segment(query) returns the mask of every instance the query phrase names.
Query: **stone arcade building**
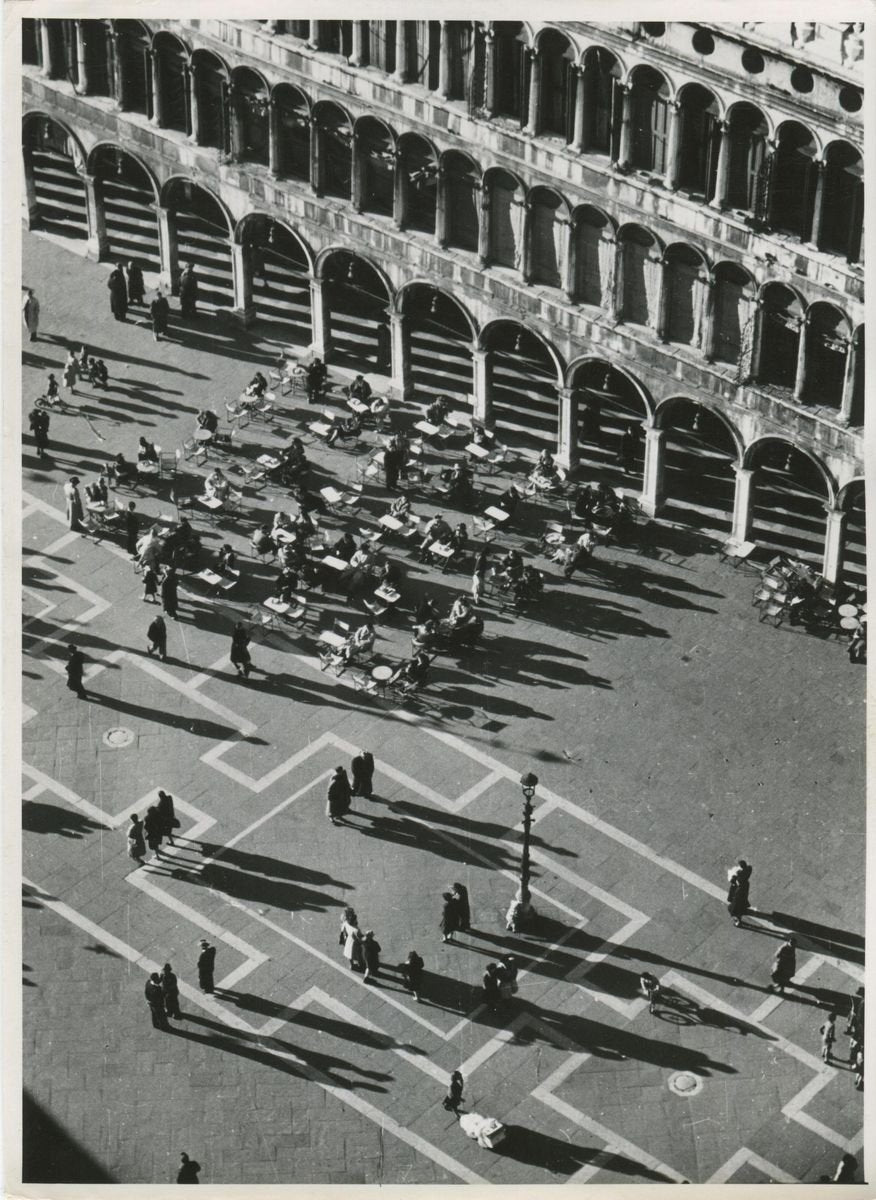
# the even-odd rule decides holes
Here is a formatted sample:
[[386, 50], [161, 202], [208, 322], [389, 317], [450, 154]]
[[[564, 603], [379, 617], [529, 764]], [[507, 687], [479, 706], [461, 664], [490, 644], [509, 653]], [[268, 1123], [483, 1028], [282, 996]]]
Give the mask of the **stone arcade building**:
[[384, 371], [400, 394], [447, 391], [498, 425], [555, 447], [562, 462], [612, 473], [619, 436], [632, 421], [644, 429], [638, 462], [643, 507], [819, 558], [829, 579], [863, 567], [862, 28], [843, 24], [590, 23], [586, 22], [23, 20], [23, 141], [29, 226], [84, 240], [91, 257], [135, 259], [174, 287], [182, 261], [197, 262], [209, 300], [361, 370]]

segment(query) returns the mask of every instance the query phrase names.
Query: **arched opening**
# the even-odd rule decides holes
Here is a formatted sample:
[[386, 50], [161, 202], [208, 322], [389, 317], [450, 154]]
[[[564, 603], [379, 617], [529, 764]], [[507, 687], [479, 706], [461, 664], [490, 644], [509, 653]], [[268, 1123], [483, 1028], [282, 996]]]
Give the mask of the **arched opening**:
[[310, 177], [310, 115], [307, 99], [301, 91], [287, 84], [280, 84], [274, 90], [273, 97], [277, 112], [278, 160], [278, 171], [281, 177], [307, 181]]
[[542, 340], [516, 322], [500, 321], [485, 331], [483, 343], [487, 351], [487, 384], [496, 429], [541, 444], [556, 445], [558, 422], [557, 367]]
[[158, 78], [158, 89], [161, 99], [161, 126], [186, 134], [189, 132], [186, 71], [187, 56], [185, 48], [177, 38], [160, 30], [155, 36], [153, 45], [155, 53], [153, 61]]
[[754, 444], [747, 453], [745, 465], [754, 470], [752, 505], [752, 540], [768, 550], [790, 553], [807, 561], [819, 571], [822, 564], [826, 530], [827, 481], [814, 460], [783, 439], [767, 438]]
[[81, 23], [89, 95], [110, 96], [112, 92], [112, 83], [109, 65], [109, 28], [106, 20], [85, 19]]
[[342, 109], [331, 103], [317, 105], [315, 112], [321, 171], [320, 190], [323, 194], [347, 200], [351, 199], [352, 161], [352, 127], [349, 119]]
[[863, 227], [864, 197], [863, 161], [859, 152], [848, 143], [838, 142], [829, 146], [825, 156], [825, 170], [819, 248], [842, 255], [852, 263], [859, 261]]
[[760, 333], [760, 367], [758, 375], [758, 383], [792, 391], [795, 383], [799, 351], [799, 343], [803, 314], [802, 306], [794, 291], [780, 284], [769, 284], [763, 289], [762, 322]]
[[686, 397], [672, 399], [658, 409], [658, 425], [665, 430], [664, 471], [665, 514], [669, 519], [679, 521], [699, 529], [729, 534], [733, 514], [735, 490], [735, 466], [739, 460], [738, 447], [727, 424], [707, 408]]
[[307, 255], [298, 238], [283, 225], [262, 215], [245, 218], [239, 237], [245, 248], [246, 267], [250, 274], [252, 300], [258, 320], [279, 325], [278, 337], [295, 344], [308, 345], [313, 341], [311, 315], [309, 264]]
[[430, 144], [417, 134], [405, 134], [399, 140], [400, 160], [398, 169], [402, 170], [403, 186], [403, 227], [418, 230], [434, 236], [436, 223], [438, 166], [437, 158]]
[[84, 182], [77, 170], [73, 139], [64, 128], [49, 117], [37, 114], [29, 114], [24, 118], [23, 137], [24, 169], [26, 176], [32, 179], [36, 206], [35, 221], [41, 229], [80, 241], [88, 237], [87, 203]]
[[181, 268], [187, 263], [193, 263], [200, 281], [199, 298], [201, 302], [218, 307], [233, 306], [234, 300], [229, 224], [224, 210], [216, 198], [204, 188], [187, 180], [177, 179], [170, 180], [165, 189], [165, 204], [169, 209], [173, 232], [176, 238], [178, 261]]
[[813, 404], [836, 409], [841, 408], [847, 358], [849, 351], [849, 322], [838, 309], [828, 303], [814, 303], [808, 311], [806, 333], [806, 382], [803, 398]]
[[93, 152], [90, 167], [97, 180], [97, 202], [103, 207], [108, 257], [114, 260], [133, 261], [143, 270], [156, 271], [160, 269], [159, 235], [155, 208], [156, 196], [152, 180], [142, 164], [119, 147], [103, 145]]
[[705, 282], [705, 267], [700, 254], [688, 245], [676, 244], [668, 248], [665, 258], [665, 286], [667, 290], [666, 315], [664, 336], [668, 342], [689, 346], [699, 347], [701, 340]]
[[574, 51], [568, 39], [556, 30], [548, 29], [538, 38], [538, 51], [541, 61], [541, 83], [538, 133], [560, 137], [565, 141], [571, 140], [574, 111], [575, 79], [573, 68]]
[[261, 76], [248, 68], [240, 68], [232, 73], [232, 89], [235, 126], [234, 153], [237, 160], [255, 163], [267, 166], [269, 161], [269, 106], [267, 86]]
[[[578, 424], [577, 433], [579, 456], [582, 465], [598, 472], [600, 477], [617, 486], [630, 483], [630, 477], [621, 468], [621, 439], [629, 428], [636, 430], [650, 415], [640, 387], [630, 378], [603, 360], [592, 360], [579, 364], [571, 374], [571, 383], [577, 404]], [[643, 464], [643, 441], [639, 439], [634, 458], [636, 472], [640, 480]]]
[[123, 110], [141, 114], [148, 117], [152, 115], [150, 47], [149, 32], [136, 20], [117, 20], [114, 26], [117, 37], [116, 43], [119, 60], [121, 87], [120, 103]]
[[493, 170], [488, 173], [484, 183], [488, 190], [490, 219], [489, 228], [489, 260], [491, 265], [504, 267], [518, 271], [522, 265], [526, 198], [524, 186], [513, 176], [503, 170]]
[[360, 200], [363, 211], [392, 216], [394, 200], [395, 150], [392, 135], [385, 125], [373, 118], [365, 117], [356, 123], [357, 153], [360, 172]]
[[512, 118], [522, 123], [526, 118], [525, 83], [526, 61], [524, 51], [526, 43], [526, 34], [522, 22], [500, 22], [492, 23], [494, 36], [493, 49], [494, 93], [494, 115]]
[[562, 287], [566, 253], [565, 242], [568, 223], [564, 201], [557, 193], [545, 188], [535, 188], [530, 194], [530, 274], [532, 282], [556, 288]]
[[719, 112], [717, 100], [709, 90], [697, 84], [692, 84], [684, 88], [680, 97], [680, 113], [681, 129], [677, 178], [679, 187], [697, 199], [710, 201], [714, 194], [721, 134], [718, 122]]
[[192, 65], [195, 72], [195, 93], [198, 112], [198, 145], [217, 148], [221, 153], [227, 153], [229, 148], [229, 124], [227, 119], [226, 102], [229, 80], [227, 69], [220, 59], [206, 51], [197, 50], [193, 53]]
[[845, 583], [866, 587], [867, 574], [866, 569], [866, 517], [865, 504], [866, 496], [864, 479], [853, 481], [845, 488], [841, 496], [841, 507], [846, 514], [844, 530], [843, 548], [840, 577]]
[[389, 336], [387, 314], [390, 297], [386, 286], [378, 271], [365, 260], [346, 251], [336, 251], [329, 254], [322, 269], [324, 297], [328, 318], [333, 357], [339, 364], [364, 372], [387, 372], [389, 368]]
[[655, 305], [661, 267], [659, 259], [660, 250], [656, 239], [646, 230], [639, 226], [623, 227], [619, 235], [622, 243], [621, 252], [622, 279], [621, 298], [621, 317], [624, 322], [645, 327], [649, 326]]
[[637, 67], [632, 74], [631, 107], [632, 115], [631, 134], [631, 167], [659, 175], [665, 173], [668, 130], [668, 108], [669, 90], [667, 82], [659, 72], [650, 67]]
[[610, 307], [611, 264], [615, 251], [615, 246], [612, 226], [606, 215], [598, 210], [590, 207], [584, 207], [576, 212], [572, 236], [575, 242], [575, 266], [574, 297], [577, 302], [603, 308]]
[[615, 56], [601, 47], [591, 47], [584, 55], [586, 105], [585, 110], [584, 151], [616, 158], [622, 111], [622, 93], [620, 89], [621, 67]]
[[448, 246], [476, 252], [478, 247], [479, 214], [478, 209], [479, 187], [479, 170], [473, 161], [465, 155], [455, 152], [448, 152], [443, 156], [446, 196], [445, 202], [446, 220], [446, 240]]
[[728, 262], [717, 264], [715, 271], [715, 303], [713, 349], [714, 358], [718, 361], [734, 364], [739, 364], [744, 345], [753, 337], [755, 284], [748, 272], [736, 264]]
[[815, 161], [817, 150], [812, 133], [803, 125], [792, 121], [783, 123], [778, 132], [774, 166], [771, 173], [769, 222], [774, 229], [789, 233], [803, 240], [807, 240], [811, 228], [816, 174]]
[[404, 290], [401, 297], [401, 311], [405, 314], [409, 349], [409, 380], [417, 394], [444, 394], [456, 398], [457, 406], [468, 407], [473, 389], [472, 358], [472, 327], [460, 305], [450, 296], [427, 285], [414, 284]]
[[729, 147], [727, 200], [730, 207], [751, 215], [759, 214], [765, 208], [767, 177], [766, 145], [768, 136], [768, 127], [762, 112], [750, 103], [739, 103], [730, 110], [729, 121]]

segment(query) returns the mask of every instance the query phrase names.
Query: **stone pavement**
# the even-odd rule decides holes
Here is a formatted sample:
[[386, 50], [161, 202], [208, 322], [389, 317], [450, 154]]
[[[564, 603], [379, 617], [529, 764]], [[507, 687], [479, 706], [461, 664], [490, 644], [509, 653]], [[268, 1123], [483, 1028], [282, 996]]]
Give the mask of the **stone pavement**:
[[[245, 683], [230, 672], [227, 633], [209, 600], [185, 589], [165, 664], [143, 654], [150, 610], [123, 551], [66, 530], [61, 485], [74, 469], [85, 481], [118, 448], [132, 457], [140, 431], [171, 449], [190, 434], [195, 411], [237, 393], [266, 355], [265, 341], [212, 318], [157, 347], [144, 327], [109, 320], [104, 266], [87, 263], [43, 236], [24, 235], [24, 276], [42, 298], [44, 340], [24, 346], [24, 412], [70, 341], [106, 358], [113, 384], [107, 396], [83, 394], [78, 412], [52, 418], [53, 461], [40, 463], [24, 444], [24, 1078], [32, 1120], [24, 1154], [32, 1181], [170, 1182], [182, 1149], [203, 1164], [201, 1183], [294, 1183], [811, 1182], [832, 1171], [842, 1151], [861, 1152], [862, 1110], [846, 1062], [821, 1063], [817, 1030], [827, 1007], [858, 987], [863, 963], [863, 673], [850, 667], [842, 646], [759, 624], [750, 605], [752, 583], [685, 530], [661, 527], [659, 558], [620, 548], [599, 551], [597, 568], [567, 585], [554, 579], [538, 612], [515, 619], [487, 601], [487, 650], [467, 663], [441, 658], [424, 704], [400, 711], [317, 669], [315, 632], [347, 607], [318, 597], [319, 620], [301, 632], [271, 632], [252, 647], [257, 672]], [[182, 824], [177, 846], [139, 870], [126, 858], [124, 826], [160, 786], [173, 792]], [[519, 773], [539, 774], [533, 841], [535, 926], [525, 937], [504, 929], [521, 849]], [[377, 757], [376, 795], [335, 828], [324, 817], [326, 775], [362, 745]], [[381, 943], [387, 968], [373, 987], [347, 970], [336, 941], [340, 910], [350, 902]], [[513, 1130], [501, 1153], [479, 1149], [440, 1106], [450, 1070], [466, 1076], [465, 1108], [502, 1118]], [[185, 1018], [169, 1036], [151, 1028], [143, 995], [144, 973], [170, 959], [181, 978]], [[498, 1014], [483, 1009], [479, 986], [485, 963], [510, 950], [521, 959], [520, 993]], [[727, 866], [742, 855], [754, 863], [752, 898], [762, 917], [740, 931], [724, 908]], [[445, 946], [438, 932], [441, 892], [456, 878], [470, 887], [474, 931]], [[782, 999], [766, 990], [777, 935], [791, 928], [798, 938], [798, 988]], [[87, 703], [65, 690], [60, 646], [74, 636], [90, 660]], [[445, 595], [467, 582], [402, 559], [409, 589]], [[205, 935], [219, 946], [215, 997], [196, 988], [196, 940]], [[417, 947], [428, 967], [422, 1004], [412, 1001], [394, 966]], [[637, 991], [641, 969], [660, 977], [670, 1001], [653, 1017]], [[392, 660], [408, 651], [400, 620], [380, 627], [379, 650]], [[252, 524], [203, 530], [209, 550], [227, 538], [243, 552]], [[328, 479], [352, 475], [349, 456], [312, 452]], [[273, 570], [247, 558], [243, 568], [255, 597]], [[288, 436], [305, 414], [290, 397], [280, 425]], [[169, 510], [164, 490], [136, 502], [149, 515]], [[278, 434], [249, 426], [249, 458]], [[281, 501], [266, 492], [246, 501], [248, 517]], [[526, 548], [545, 514], [528, 508]], [[381, 512], [386, 492], [369, 489], [367, 510]], [[133, 736], [113, 746], [103, 736], [121, 728]]]

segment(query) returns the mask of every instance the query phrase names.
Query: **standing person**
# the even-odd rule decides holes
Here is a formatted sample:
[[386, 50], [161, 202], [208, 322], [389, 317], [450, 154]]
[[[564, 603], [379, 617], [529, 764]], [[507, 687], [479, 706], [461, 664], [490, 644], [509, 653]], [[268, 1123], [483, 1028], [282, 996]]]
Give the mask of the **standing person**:
[[471, 591], [474, 604], [479, 605], [485, 584], [486, 573], [489, 565], [489, 551], [485, 545], [478, 553], [474, 566]]
[[451, 889], [453, 897], [457, 903], [458, 909], [459, 929], [462, 931], [468, 931], [471, 923], [471, 915], [469, 895], [466, 887], [458, 882], [454, 882]]
[[85, 661], [83, 653], [72, 643], [68, 648], [68, 657], [65, 666], [68, 689], [74, 691], [80, 699], [87, 698], [83, 680]]
[[50, 372], [47, 379], [45, 394], [46, 399], [51, 403], [59, 400], [59, 386], [55, 374]]
[[178, 1020], [182, 1019], [179, 1003], [179, 992], [178, 981], [170, 963], [165, 963], [161, 972], [160, 981], [167, 1016]]
[[458, 1115], [458, 1110], [462, 1102], [464, 1084], [464, 1080], [460, 1071], [456, 1070], [451, 1074], [449, 1084], [448, 1092], [442, 1103], [445, 1110], [453, 1112]]
[[831, 1182], [838, 1183], [854, 1183], [858, 1165], [857, 1160], [853, 1155], [847, 1153], [843, 1154], [838, 1164]]
[[374, 935], [374, 931], [370, 930], [364, 934], [362, 942], [362, 954], [365, 967], [364, 981], [373, 981], [379, 973], [380, 965], [380, 956], [381, 947]]
[[175, 816], [175, 809], [172, 796], [163, 790], [159, 790], [157, 802], [155, 806], [159, 816], [162, 836], [167, 839], [170, 845], [175, 845], [173, 834], [174, 829], [179, 827], [179, 822]]
[[451, 941], [455, 932], [460, 928], [459, 919], [459, 908], [458, 901], [451, 892], [443, 892], [443, 906], [440, 924], [444, 943]]
[[357, 949], [357, 942], [360, 935], [357, 915], [351, 907], [347, 906], [343, 911], [339, 936], [339, 944], [343, 949], [343, 954], [351, 970], [361, 969], [361, 954]]
[[80, 529], [84, 511], [81, 495], [79, 491], [79, 477], [73, 475], [64, 485], [64, 491], [66, 506], [66, 515], [69, 528], [76, 531]]
[[374, 758], [371, 751], [361, 751], [353, 758], [351, 764], [352, 782], [351, 795], [360, 796], [370, 799], [373, 793]]
[[162, 858], [160, 849], [163, 839], [161, 818], [157, 808], [153, 805], [148, 807], [143, 824], [147, 844], [150, 850], [154, 853], [156, 858]]
[[408, 989], [414, 996], [415, 1000], [419, 1002], [421, 998], [422, 982], [424, 967], [424, 962], [415, 949], [411, 950], [401, 968], [403, 978]]
[[164, 1000], [160, 977], [157, 972], [152, 972], [145, 986], [145, 995], [150, 1011], [153, 1027], [162, 1030], [166, 1031], [170, 1028], [166, 1019]]
[[383, 461], [385, 484], [386, 488], [391, 491], [396, 489], [400, 470], [402, 463], [402, 452], [393, 445], [389, 445], [384, 451]]
[[150, 314], [154, 340], [159, 341], [162, 335], [166, 335], [170, 310], [169, 302], [160, 288], [150, 305]]
[[852, 1059], [852, 1065], [855, 1090], [863, 1090], [864, 1084], [864, 1049], [862, 1043], [856, 1043]]
[[187, 263], [181, 274], [179, 285], [180, 306], [182, 315], [188, 318], [196, 317], [199, 288], [199, 282], [193, 263]]
[[45, 457], [48, 446], [48, 436], [50, 421], [50, 414], [43, 408], [33, 408], [28, 416], [29, 427], [35, 443], [37, 456], [40, 459]]
[[167, 655], [167, 629], [163, 618], [159, 613], [151, 622], [147, 630], [147, 652], [150, 657], [157, 652], [161, 661], [166, 661]]
[[315, 357], [313, 361], [307, 368], [307, 377], [306, 381], [308, 404], [317, 403], [327, 377], [327, 369], [321, 358]]
[[127, 855], [140, 866], [145, 865], [144, 857], [146, 850], [143, 829], [143, 823], [136, 814], [131, 814], [130, 825], [127, 832]]
[[788, 937], [777, 950], [772, 963], [770, 991], [774, 989], [783, 995], [785, 987], [789, 986], [796, 972], [796, 940]]
[[138, 265], [133, 261], [129, 261], [127, 265], [127, 288], [128, 300], [131, 305], [144, 305], [145, 293], [143, 276], [142, 271]]
[[32, 289], [26, 288], [22, 300], [22, 313], [24, 325], [28, 332], [30, 342], [38, 340], [38, 334], [40, 310], [40, 304]]
[[201, 990], [211, 994], [214, 990], [214, 976], [216, 952], [216, 947], [212, 945], [205, 939], [201, 939], [199, 943], [199, 956], [197, 962], [198, 979]]
[[178, 605], [178, 581], [173, 567], [167, 567], [161, 580], [161, 594], [164, 611], [173, 619], [177, 619]]
[[328, 783], [326, 814], [334, 825], [339, 824], [345, 815], [350, 809], [351, 791], [350, 784], [345, 769], [339, 765], [335, 770]]
[[183, 1152], [180, 1157], [181, 1163], [177, 1176], [177, 1184], [199, 1184], [198, 1174], [202, 1168], [198, 1162], [191, 1160], [187, 1153]]
[[497, 974], [500, 998], [509, 1001], [518, 990], [517, 980], [518, 968], [515, 956], [511, 954], [505, 954], [497, 966]]
[[836, 1031], [835, 1024], [837, 1017], [836, 1011], [831, 1011], [826, 1019], [819, 1028], [819, 1032], [821, 1036], [821, 1056], [824, 1062], [829, 1063], [832, 1055], [832, 1048], [836, 1038]]
[[495, 963], [488, 963], [483, 976], [483, 996], [484, 1002], [490, 1011], [495, 1012], [499, 998], [499, 984], [497, 966]]
[[139, 522], [136, 510], [136, 506], [134, 502], [130, 500], [125, 515], [125, 529], [126, 551], [132, 559], [137, 559], [137, 546], [139, 527]]
[[745, 860], [739, 860], [737, 866], [729, 871], [729, 888], [727, 898], [727, 907], [735, 926], [742, 926], [742, 917], [750, 910], [749, 896], [750, 880], [753, 869]]
[[110, 301], [111, 311], [116, 321], [126, 321], [128, 298], [127, 286], [122, 265], [118, 264], [110, 274], [107, 285], [110, 292]]
[[659, 983], [655, 976], [649, 972], [644, 971], [640, 974], [639, 981], [640, 990], [648, 1001], [649, 1013], [655, 1014], [655, 1005], [659, 998], [660, 990]]
[[146, 564], [143, 570], [144, 593], [141, 600], [153, 603], [157, 603], [158, 578], [154, 565]]
[[251, 657], [248, 649], [250, 638], [242, 623], [238, 621], [235, 625], [232, 635], [230, 659], [235, 668], [239, 677], [248, 677], [251, 669]]
[[74, 394], [79, 372], [78, 363], [73, 351], [69, 349], [62, 372], [62, 380], [65, 388], [69, 389], [71, 395]]

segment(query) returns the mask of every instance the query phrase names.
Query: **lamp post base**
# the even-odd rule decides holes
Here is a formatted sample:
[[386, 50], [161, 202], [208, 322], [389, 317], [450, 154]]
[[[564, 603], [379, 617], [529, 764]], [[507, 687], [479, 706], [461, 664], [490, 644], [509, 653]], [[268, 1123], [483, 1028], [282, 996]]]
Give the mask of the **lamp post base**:
[[511, 932], [518, 932], [527, 923], [537, 915], [527, 890], [525, 894], [518, 889], [506, 912], [506, 929]]

